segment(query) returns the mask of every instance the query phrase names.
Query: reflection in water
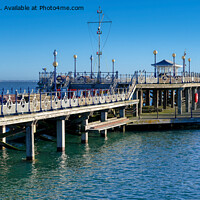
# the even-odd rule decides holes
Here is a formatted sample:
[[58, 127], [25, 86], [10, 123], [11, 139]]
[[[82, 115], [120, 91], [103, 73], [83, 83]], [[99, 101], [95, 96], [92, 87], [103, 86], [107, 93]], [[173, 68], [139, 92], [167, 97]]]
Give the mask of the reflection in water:
[[36, 141], [36, 162], [26, 162], [21, 159], [25, 156], [25, 152], [21, 152], [10, 150], [0, 151], [0, 176], [1, 180], [0, 189], [0, 198], [7, 198], [8, 193], [10, 199], [27, 199], [31, 198], [58, 199], [88, 199], [93, 198], [100, 199], [104, 198], [111, 199], [195, 199], [200, 195], [200, 163], [199, 159], [200, 151], [200, 130], [195, 131], [187, 131], [145, 132], [127, 132], [124, 134], [117, 132], [108, 133], [108, 141], [98, 135], [90, 135], [88, 145], [80, 144], [80, 138], [75, 136], [66, 135], [66, 151], [63, 153], [56, 152], [56, 143], [40, 141]]

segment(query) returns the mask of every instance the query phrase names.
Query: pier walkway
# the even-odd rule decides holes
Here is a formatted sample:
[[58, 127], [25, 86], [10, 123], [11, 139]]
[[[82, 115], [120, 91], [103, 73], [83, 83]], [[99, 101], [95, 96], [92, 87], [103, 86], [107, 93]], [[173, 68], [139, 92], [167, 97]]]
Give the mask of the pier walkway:
[[[82, 143], [88, 143], [88, 132], [92, 129], [87, 129], [89, 117], [93, 115], [94, 112], [99, 112], [101, 116], [101, 121], [98, 126], [92, 128], [97, 130], [106, 137], [108, 128], [120, 126], [126, 124], [127, 120], [125, 117], [125, 108], [139, 103], [137, 99], [133, 100], [132, 97], [135, 89], [135, 85], [129, 85], [129, 87], [115, 90], [111, 89], [102, 90], [82, 90], [70, 92], [49, 92], [29, 93], [31, 92], [21, 94], [17, 93], [11, 98], [10, 94], [1, 94], [1, 105], [0, 128], [1, 141], [5, 143], [7, 137], [3, 137], [6, 132], [6, 126], [17, 124], [26, 124], [26, 156], [28, 160], [32, 160], [35, 158], [34, 147], [34, 133], [36, 133], [36, 123], [41, 120], [52, 119], [56, 120], [57, 126], [57, 151], [65, 151], [65, 124], [72, 115], [80, 116], [82, 137]], [[108, 120], [108, 111], [112, 109], [118, 109], [120, 114], [120, 119], [115, 119], [115, 118]], [[113, 125], [109, 125], [105, 126], [107, 122]], [[100, 125], [102, 129], [98, 129]], [[102, 126], [101, 122], [105, 125]]]

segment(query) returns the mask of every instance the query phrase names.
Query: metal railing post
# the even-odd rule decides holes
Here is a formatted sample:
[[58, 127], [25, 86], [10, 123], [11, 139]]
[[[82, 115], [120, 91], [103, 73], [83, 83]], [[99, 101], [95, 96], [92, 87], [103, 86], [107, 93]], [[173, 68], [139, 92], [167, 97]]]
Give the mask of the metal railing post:
[[4, 95], [2, 90], [2, 93], [1, 98], [2, 96], [1, 101], [1, 116], [3, 116], [3, 97]]
[[16, 89], [15, 94], [15, 111], [16, 115], [18, 111], [17, 110], [17, 106], [18, 102], [17, 101], [17, 97], [18, 93]]
[[42, 97], [41, 92], [41, 88], [39, 92], [40, 94], [40, 111], [42, 111], [42, 100], [41, 97], [42, 99], [41, 95]]
[[172, 83], [172, 79], [171, 72], [170, 73], [170, 85]]
[[157, 76], [157, 84], [159, 84], [159, 73]]
[[51, 101], [51, 110], [53, 110], [52, 99], [52, 91], [50, 95]]
[[30, 109], [30, 91], [28, 86], [28, 112], [30, 113], [31, 112]]
[[60, 90], [60, 108], [62, 109], [63, 108], [62, 105], [62, 92]]

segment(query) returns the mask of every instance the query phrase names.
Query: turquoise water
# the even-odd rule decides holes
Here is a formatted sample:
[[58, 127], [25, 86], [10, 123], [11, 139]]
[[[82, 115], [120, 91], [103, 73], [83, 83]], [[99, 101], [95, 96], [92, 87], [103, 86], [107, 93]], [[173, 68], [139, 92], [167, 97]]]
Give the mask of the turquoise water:
[[[36, 162], [30, 162], [24, 161], [25, 156], [25, 152], [21, 152], [12, 150], [0, 150], [0, 199], [144, 199], [148, 200], [167, 199], [200, 199], [200, 130], [184, 130], [180, 131], [142, 132], [128, 132], [124, 133], [118, 132], [109, 132], [107, 140], [97, 135], [93, 134], [89, 136], [89, 145], [80, 144], [80, 137], [70, 135], [66, 135], [66, 149], [65, 153], [60, 153], [56, 152], [56, 143], [43, 141], [36, 139], [35, 143], [36, 155]], [[11, 143], [16, 146], [25, 149], [24, 143]]]

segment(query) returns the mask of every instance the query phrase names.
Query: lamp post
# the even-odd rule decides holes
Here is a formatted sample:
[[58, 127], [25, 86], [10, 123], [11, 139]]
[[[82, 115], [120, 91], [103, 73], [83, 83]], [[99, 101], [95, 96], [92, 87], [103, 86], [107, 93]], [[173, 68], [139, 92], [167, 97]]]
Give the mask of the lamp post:
[[190, 68], [191, 58], [188, 59], [189, 63], [189, 78], [190, 76], [190, 71], [191, 69]]
[[158, 52], [155, 50], [153, 51], [154, 57], [154, 76], [156, 79], [156, 56]]
[[185, 76], [185, 56], [186, 55], [182, 56], [183, 62], [183, 76]]
[[175, 78], [176, 74], [175, 64], [175, 60], [176, 54], [175, 53], [172, 54], [173, 60], [173, 75]]
[[112, 59], [112, 75], [113, 73], [112, 77], [114, 81], [114, 67], [115, 59]]
[[58, 62], [56, 60], [57, 52], [55, 49], [53, 53], [54, 57], [54, 63], [53, 61], [54, 70], [54, 91], [58, 90], [56, 88], [56, 67], [58, 66]]
[[93, 59], [92, 54], [90, 58], [91, 62], [91, 73], [90, 77], [92, 80], [92, 61]]
[[72, 56], [74, 57], [74, 79], [76, 76], [76, 63], [77, 55]]
[[43, 68], [44, 72], [44, 87], [46, 87], [47, 76], [46, 75], [47, 68]]

